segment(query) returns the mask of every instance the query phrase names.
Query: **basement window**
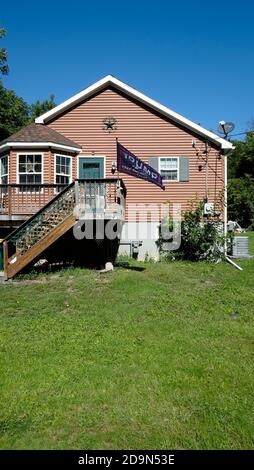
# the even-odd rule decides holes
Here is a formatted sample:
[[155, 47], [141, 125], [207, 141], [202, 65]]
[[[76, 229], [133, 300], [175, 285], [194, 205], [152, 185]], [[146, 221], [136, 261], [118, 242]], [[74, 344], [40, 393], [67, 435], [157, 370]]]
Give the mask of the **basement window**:
[[[25, 187], [19, 189], [22, 191], [27, 191], [31, 190], [36, 191], [40, 191], [41, 189], [40, 187], [36, 188], [32, 188], [33, 185], [40, 185], [42, 182], [42, 154], [18, 154], [18, 180], [19, 184], [25, 185]], [[28, 185], [32, 185], [30, 189]]]
[[71, 157], [64, 156], [60, 155], [56, 155], [55, 158], [55, 182], [58, 184], [66, 185], [70, 184], [71, 180]]
[[159, 160], [159, 171], [164, 181], [179, 181], [179, 158], [175, 157], [160, 157]]
[[8, 184], [8, 156], [2, 156], [0, 160], [0, 180], [1, 184]]

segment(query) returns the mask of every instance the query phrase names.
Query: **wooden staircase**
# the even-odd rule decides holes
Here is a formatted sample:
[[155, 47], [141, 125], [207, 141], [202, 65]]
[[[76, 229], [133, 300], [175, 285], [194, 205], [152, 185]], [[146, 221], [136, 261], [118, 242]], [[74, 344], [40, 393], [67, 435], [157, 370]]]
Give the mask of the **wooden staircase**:
[[[11, 278], [15, 275], [31, 262], [35, 262], [38, 257], [54, 242], [71, 228], [75, 224], [76, 218], [73, 214], [75, 203], [75, 198], [74, 181], [40, 210], [6, 238], [3, 243], [4, 257], [4, 274], [6, 280]], [[14, 251], [10, 257], [8, 251]]]
[[4, 272], [5, 281], [11, 278], [31, 263], [35, 263], [47, 249], [57, 240], [73, 227], [78, 219], [86, 217], [85, 213], [79, 214], [75, 209], [77, 204], [84, 202], [86, 208], [93, 207], [96, 196], [101, 194], [101, 189], [104, 188], [103, 205], [103, 210], [105, 215], [113, 203], [122, 209], [124, 205], [126, 192], [123, 183], [119, 180], [107, 179], [109, 180], [98, 180], [94, 181], [76, 180], [59, 193], [43, 207], [8, 236], [3, 242]]

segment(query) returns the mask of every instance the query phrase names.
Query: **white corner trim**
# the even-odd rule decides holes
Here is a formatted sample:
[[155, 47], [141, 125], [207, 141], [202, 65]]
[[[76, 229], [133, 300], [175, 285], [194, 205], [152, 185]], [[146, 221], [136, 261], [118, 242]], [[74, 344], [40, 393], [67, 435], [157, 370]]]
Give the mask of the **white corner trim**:
[[58, 144], [51, 142], [8, 142], [0, 146], [0, 150], [10, 148], [10, 147], [17, 148], [34, 148], [38, 147], [41, 148], [50, 147], [63, 150], [70, 151], [80, 152], [82, 148], [69, 146], [62, 144]]
[[60, 113], [66, 110], [75, 104], [78, 104], [81, 100], [86, 99], [93, 94], [108, 85], [113, 85], [119, 90], [124, 92], [163, 115], [182, 125], [202, 136], [208, 138], [213, 142], [220, 146], [223, 149], [232, 149], [232, 144], [224, 139], [211, 132], [179, 114], [167, 107], [152, 99], [140, 92], [121, 81], [111, 75], [107, 75], [102, 79], [78, 93], [54, 108], [35, 119], [35, 123], [44, 124], [49, 119], [55, 117]]

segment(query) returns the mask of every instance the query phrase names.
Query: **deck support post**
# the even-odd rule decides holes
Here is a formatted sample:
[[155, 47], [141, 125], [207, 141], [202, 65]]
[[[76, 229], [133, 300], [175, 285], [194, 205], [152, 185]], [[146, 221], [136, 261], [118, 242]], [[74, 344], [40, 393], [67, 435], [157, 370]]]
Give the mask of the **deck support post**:
[[7, 241], [3, 241], [3, 264], [4, 276], [4, 280], [7, 281], [8, 279], [8, 243]]

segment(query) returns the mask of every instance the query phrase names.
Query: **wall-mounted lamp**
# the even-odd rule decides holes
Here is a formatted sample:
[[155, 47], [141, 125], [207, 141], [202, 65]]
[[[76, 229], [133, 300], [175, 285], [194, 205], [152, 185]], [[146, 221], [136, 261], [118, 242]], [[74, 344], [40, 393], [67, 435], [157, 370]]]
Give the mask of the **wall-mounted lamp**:
[[112, 174], [116, 174], [115, 173], [117, 169], [117, 164], [114, 160], [114, 162], [112, 162], [111, 171]]
[[201, 172], [203, 168], [203, 167], [200, 163], [198, 166], [198, 171]]

